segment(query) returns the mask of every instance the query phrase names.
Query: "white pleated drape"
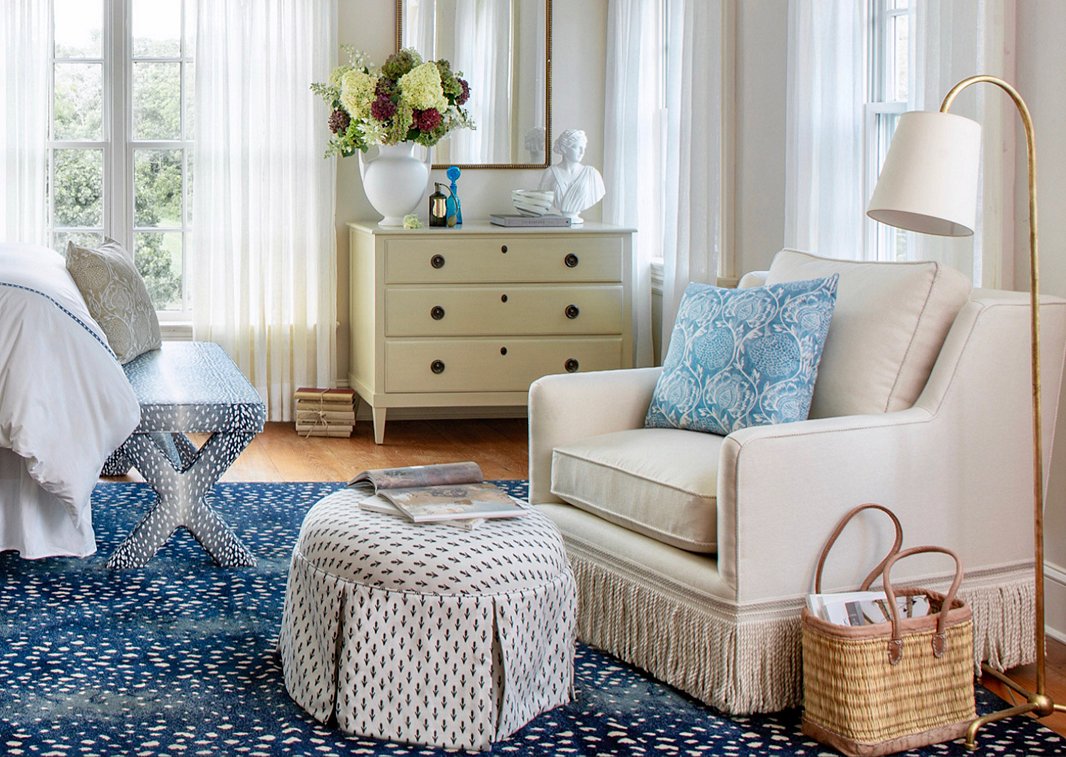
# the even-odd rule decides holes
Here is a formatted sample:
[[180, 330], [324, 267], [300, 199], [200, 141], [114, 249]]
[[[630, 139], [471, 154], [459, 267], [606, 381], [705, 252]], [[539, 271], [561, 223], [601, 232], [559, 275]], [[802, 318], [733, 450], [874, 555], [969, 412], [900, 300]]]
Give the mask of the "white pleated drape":
[[828, 257], [860, 259], [864, 256], [863, 117], [865, 68], [863, 46], [865, 32], [863, 4], [854, 0], [789, 0], [788, 15], [787, 91], [786, 98], [785, 245]]
[[[973, 237], [937, 237], [913, 233], [909, 248], [916, 259], [936, 259], [971, 276], [975, 286], [1013, 288], [1014, 231], [1015, 221], [1014, 189], [1017, 111], [1005, 93], [993, 85], [982, 84], [970, 88], [954, 102], [951, 112], [974, 119], [982, 126], [982, 148], [977, 228]], [[979, 0], [963, 3], [952, 0], [918, 0], [910, 12], [914, 46], [908, 109], [937, 111], [944, 96], [956, 82], [974, 74], [990, 74], [1014, 82], [1016, 0]]]
[[195, 338], [220, 343], [266, 400], [269, 420], [292, 420], [292, 393], [298, 386], [330, 386], [334, 377], [336, 345], [335, 161], [323, 159], [328, 134], [326, 106], [308, 90], [311, 82], [328, 80], [336, 50], [336, 0], [202, 0], [199, 7], [196, 44], [194, 226], [189, 262]]
[[39, 0], [5, 0], [0, 6], [0, 38], [3, 44], [3, 54], [0, 58], [0, 173], [0, 241], [47, 244], [47, 149], [49, 104], [50, 32], [50, 3]]
[[723, 23], [730, 0], [663, 0], [662, 4], [638, 0], [610, 0], [608, 7], [607, 72], [605, 119], [605, 178], [604, 221], [636, 228], [632, 273], [635, 327], [635, 355], [638, 365], [652, 364], [650, 265], [653, 258], [663, 258], [663, 352], [668, 341], [681, 294], [689, 281], [716, 282], [722, 235], [722, 134]]

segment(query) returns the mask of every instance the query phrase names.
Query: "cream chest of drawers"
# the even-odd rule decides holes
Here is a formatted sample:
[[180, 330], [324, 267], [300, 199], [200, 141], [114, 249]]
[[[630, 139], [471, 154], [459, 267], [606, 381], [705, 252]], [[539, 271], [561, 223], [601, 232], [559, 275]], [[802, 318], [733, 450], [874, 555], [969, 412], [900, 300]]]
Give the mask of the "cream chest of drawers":
[[372, 409], [376, 443], [383, 442], [387, 409], [402, 407], [449, 407], [525, 406], [530, 383], [540, 376], [557, 373], [621, 368], [632, 366], [632, 318], [630, 272], [632, 230], [589, 222], [581, 229], [506, 228], [473, 221], [458, 229], [387, 230], [372, 223], [350, 223], [350, 385]]

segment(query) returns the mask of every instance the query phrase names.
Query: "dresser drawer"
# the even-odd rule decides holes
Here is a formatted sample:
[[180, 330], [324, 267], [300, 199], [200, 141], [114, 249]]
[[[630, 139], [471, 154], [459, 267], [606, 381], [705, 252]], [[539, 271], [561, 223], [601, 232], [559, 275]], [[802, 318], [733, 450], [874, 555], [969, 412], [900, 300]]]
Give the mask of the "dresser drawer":
[[535, 379], [547, 374], [619, 368], [621, 363], [622, 341], [620, 337], [545, 339], [529, 338], [500, 338], [417, 340], [387, 340], [385, 346], [385, 391], [391, 393], [526, 391]]
[[464, 336], [557, 334], [561, 335], [622, 334], [623, 289], [621, 285], [559, 285], [555, 286], [495, 285], [490, 286], [440, 287], [416, 286], [388, 287], [385, 296], [385, 332], [387, 336]]
[[385, 283], [489, 283], [502, 281], [521, 283], [554, 282], [622, 282], [623, 241], [616, 237], [585, 237], [548, 238], [526, 235], [522, 236], [391, 239], [385, 242]]

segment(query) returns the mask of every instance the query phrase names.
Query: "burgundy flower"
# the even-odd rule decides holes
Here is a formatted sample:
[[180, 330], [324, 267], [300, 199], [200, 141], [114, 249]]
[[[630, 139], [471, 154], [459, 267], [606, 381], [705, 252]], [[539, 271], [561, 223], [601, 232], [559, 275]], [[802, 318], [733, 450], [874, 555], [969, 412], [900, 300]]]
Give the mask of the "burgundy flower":
[[344, 131], [350, 126], [350, 117], [348, 113], [342, 109], [336, 109], [331, 114], [328, 121], [329, 127], [332, 133], [336, 134]]
[[421, 131], [428, 132], [433, 130], [439, 126], [442, 120], [440, 112], [435, 109], [432, 108], [423, 110], [415, 110], [413, 113], [413, 120], [415, 127]]
[[379, 94], [371, 106], [371, 115], [376, 119], [380, 121], [385, 121], [392, 117], [396, 111], [396, 106], [386, 94]]
[[468, 82], [462, 78], [458, 78], [458, 81], [461, 87], [461, 93], [456, 101], [458, 105], [462, 105], [466, 103], [470, 95], [470, 90]]

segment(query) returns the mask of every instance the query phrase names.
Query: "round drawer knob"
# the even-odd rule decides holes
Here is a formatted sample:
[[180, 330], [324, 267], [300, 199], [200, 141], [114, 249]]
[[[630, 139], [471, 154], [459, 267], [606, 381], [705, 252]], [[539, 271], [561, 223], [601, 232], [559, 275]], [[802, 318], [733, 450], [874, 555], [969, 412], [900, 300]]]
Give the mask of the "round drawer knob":
[[430, 370], [435, 374], [440, 374], [444, 372], [445, 368], [445, 363], [440, 360], [435, 360], [431, 363]]
[[437, 321], [442, 320], [445, 316], [445, 309], [441, 306], [437, 305], [432, 307], [430, 313], [432, 319]]
[[500, 299], [502, 303], [507, 303], [509, 298], [507, 294], [502, 294]]
[[506, 356], [508, 354], [508, 350], [505, 346], [500, 348], [500, 353], [502, 356]]
[[573, 304], [569, 304], [564, 311], [566, 317], [571, 320], [575, 319], [579, 316], [580, 312], [579, 307]]
[[501, 245], [501, 249], [500, 247], [502, 253], [507, 253], [508, 251], [508, 246], [506, 245]]
[[566, 360], [564, 365], [565, 369], [568, 373], [573, 373], [579, 371], [579, 361], [574, 358], [570, 358]]
[[446, 262], [444, 256], [439, 254], [436, 254], [432, 256], [430, 263], [434, 269], [439, 269], [443, 268]]
[[579, 262], [578, 256], [572, 253], [568, 253], [564, 258], [564, 264], [569, 268], [574, 268], [578, 266]]

